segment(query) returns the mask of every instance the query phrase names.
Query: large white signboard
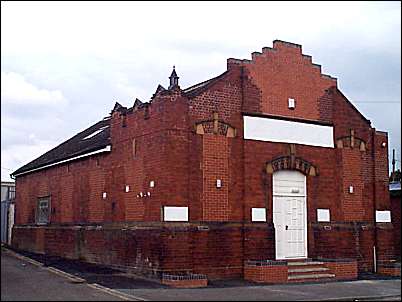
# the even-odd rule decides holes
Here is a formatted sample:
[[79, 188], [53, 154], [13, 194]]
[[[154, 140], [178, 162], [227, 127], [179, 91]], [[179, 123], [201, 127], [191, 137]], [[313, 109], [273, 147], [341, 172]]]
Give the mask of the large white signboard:
[[391, 222], [391, 212], [387, 210], [383, 211], [376, 211], [376, 222]]
[[317, 221], [320, 222], [330, 222], [330, 210], [328, 209], [317, 209]]
[[252, 208], [252, 221], [255, 222], [266, 222], [266, 209], [264, 208]]
[[276, 142], [291, 143], [334, 148], [333, 133], [333, 127], [308, 123], [283, 120], [270, 118], [249, 116], [244, 116], [244, 138], [247, 139]]
[[164, 215], [164, 221], [188, 221], [188, 207], [177, 207], [165, 206], [164, 209], [163, 213]]

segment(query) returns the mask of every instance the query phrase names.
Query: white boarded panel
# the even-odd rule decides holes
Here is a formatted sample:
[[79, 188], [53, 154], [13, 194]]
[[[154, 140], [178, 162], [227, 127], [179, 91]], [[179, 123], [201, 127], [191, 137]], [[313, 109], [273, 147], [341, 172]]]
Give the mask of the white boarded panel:
[[266, 222], [266, 209], [264, 208], [252, 208], [252, 221], [255, 222]]
[[165, 206], [163, 211], [164, 217], [164, 221], [188, 221], [188, 207], [179, 207]]
[[320, 222], [330, 222], [330, 210], [328, 209], [317, 209], [317, 221]]
[[299, 196], [306, 196], [306, 177], [301, 172], [292, 170], [282, 170], [276, 171], [273, 175], [273, 195]]
[[244, 116], [244, 138], [247, 139], [276, 142], [293, 143], [334, 148], [333, 135], [333, 127], [307, 123], [260, 117]]
[[376, 222], [391, 222], [391, 212], [387, 210], [383, 211], [376, 211]]

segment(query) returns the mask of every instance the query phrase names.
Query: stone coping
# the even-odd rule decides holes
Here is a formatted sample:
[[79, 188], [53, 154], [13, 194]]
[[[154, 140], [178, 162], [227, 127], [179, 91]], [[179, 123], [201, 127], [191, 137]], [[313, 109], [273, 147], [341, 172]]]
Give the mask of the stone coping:
[[273, 229], [273, 225], [272, 222], [260, 222], [262, 223], [236, 221], [224, 222], [205, 222], [201, 221], [183, 222], [144, 222], [125, 222], [89, 223], [64, 223], [36, 224], [26, 224], [14, 225], [14, 228], [19, 229], [59, 229], [82, 230], [99, 230], [110, 231], [114, 230], [125, 231], [148, 230], [162, 231], [164, 230], [168, 231], [172, 230], [177, 231], [197, 231], [205, 229], [216, 230], [214, 229], [237, 228], [251, 229], [260, 228], [264, 228]]
[[357, 262], [357, 260], [352, 258], [328, 258], [318, 257], [313, 260], [313, 261], [330, 262]]
[[[252, 266], [275, 266], [288, 265], [288, 261], [286, 260], [247, 260], [246, 262], [245, 260], [245, 265]], [[357, 260], [352, 258], [324, 258], [318, 257], [313, 259], [309, 258], [305, 259], [300, 259], [300, 261], [313, 263], [317, 261], [324, 262], [339, 263], [343, 263], [347, 262], [348, 263], [357, 262]]]
[[285, 260], [247, 260], [246, 262], [245, 260], [245, 265], [252, 266], [284, 266], [288, 264], [289, 263]]
[[400, 262], [392, 261], [378, 261], [377, 264], [379, 266], [389, 268], [401, 268], [401, 264]]
[[171, 274], [163, 273], [161, 279], [164, 280], [175, 280], [173, 281], [182, 280], [207, 280], [207, 276], [203, 274], [197, 274], [191, 273], [185, 274], [179, 275], [181, 274]]

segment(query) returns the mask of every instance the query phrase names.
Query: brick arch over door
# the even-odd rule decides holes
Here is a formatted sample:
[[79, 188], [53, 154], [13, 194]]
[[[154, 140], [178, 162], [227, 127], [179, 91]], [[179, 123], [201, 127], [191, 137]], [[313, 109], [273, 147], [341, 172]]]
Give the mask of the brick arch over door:
[[288, 156], [284, 156], [278, 157], [266, 163], [266, 171], [268, 174], [272, 174], [277, 171], [284, 170], [295, 170], [300, 172], [307, 176], [317, 176], [319, 172], [317, 167], [308, 161], [300, 157], [290, 155]]

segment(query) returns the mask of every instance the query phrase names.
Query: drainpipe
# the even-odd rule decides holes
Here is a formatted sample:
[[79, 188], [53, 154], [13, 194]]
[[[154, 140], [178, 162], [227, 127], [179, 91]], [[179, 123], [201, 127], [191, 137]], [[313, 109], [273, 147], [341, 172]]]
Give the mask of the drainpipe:
[[374, 273], [377, 273], [377, 263], [376, 265], [377, 260], [376, 257], [377, 259], [376, 254], [376, 247], [374, 244], [373, 248], [373, 252], [374, 266]]

